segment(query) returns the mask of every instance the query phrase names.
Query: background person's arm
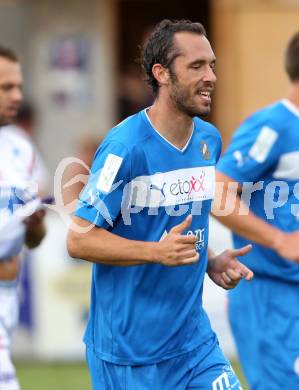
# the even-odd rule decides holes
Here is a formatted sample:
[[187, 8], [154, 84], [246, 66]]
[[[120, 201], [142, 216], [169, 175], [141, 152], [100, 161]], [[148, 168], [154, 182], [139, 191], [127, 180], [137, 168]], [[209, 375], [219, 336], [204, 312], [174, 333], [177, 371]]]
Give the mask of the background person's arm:
[[[275, 250], [283, 257], [290, 260], [299, 261], [299, 232], [289, 233], [284, 232], [263, 220], [250, 211], [247, 206], [236, 193], [229, 184], [235, 182], [235, 180], [228, 176], [220, 172], [217, 172], [216, 177], [216, 183], [224, 183], [216, 186], [217, 189], [214, 204], [213, 202], [212, 212], [213, 216], [230, 229], [237, 234], [253, 242]], [[230, 212], [226, 215], [221, 215], [224, 207], [229, 204], [230, 206]], [[242, 213], [239, 212], [241, 208]], [[247, 209], [246, 214], [244, 211]]]

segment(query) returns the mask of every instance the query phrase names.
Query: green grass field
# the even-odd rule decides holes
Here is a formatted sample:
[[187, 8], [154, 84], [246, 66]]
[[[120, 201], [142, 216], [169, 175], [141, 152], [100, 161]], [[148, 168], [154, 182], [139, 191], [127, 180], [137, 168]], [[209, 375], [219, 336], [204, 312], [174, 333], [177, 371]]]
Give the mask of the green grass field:
[[91, 387], [88, 370], [85, 364], [73, 364], [57, 363], [53, 364], [20, 362], [16, 364], [17, 373], [21, 386], [21, 390], [91, 390]]
[[[91, 386], [88, 371], [85, 364], [68, 364], [60, 363], [62, 364], [28, 363], [20, 362], [16, 364], [17, 370], [17, 374], [20, 380], [22, 390], [91, 390]], [[237, 363], [233, 362], [234, 368], [243, 386], [243, 390], [249, 390], [245, 385], [245, 381]]]

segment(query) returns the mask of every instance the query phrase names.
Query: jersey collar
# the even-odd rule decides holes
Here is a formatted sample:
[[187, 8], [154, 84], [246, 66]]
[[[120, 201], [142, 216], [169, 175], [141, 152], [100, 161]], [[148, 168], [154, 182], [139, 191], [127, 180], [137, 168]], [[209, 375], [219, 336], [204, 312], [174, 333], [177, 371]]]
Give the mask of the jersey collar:
[[194, 131], [194, 120], [193, 123], [193, 127], [192, 132], [188, 140], [182, 149], [179, 148], [173, 144], [162, 135], [161, 134], [153, 125], [148, 115], [147, 111], [148, 111], [150, 107], [148, 107], [144, 109], [144, 112], [145, 116], [151, 127], [159, 136], [160, 137], [171, 146], [177, 150], [178, 151], [182, 153], [187, 149], [191, 141]]
[[282, 99], [281, 101], [282, 103], [287, 109], [298, 117], [299, 117], [299, 111], [298, 107], [293, 104], [290, 100], [286, 99]]

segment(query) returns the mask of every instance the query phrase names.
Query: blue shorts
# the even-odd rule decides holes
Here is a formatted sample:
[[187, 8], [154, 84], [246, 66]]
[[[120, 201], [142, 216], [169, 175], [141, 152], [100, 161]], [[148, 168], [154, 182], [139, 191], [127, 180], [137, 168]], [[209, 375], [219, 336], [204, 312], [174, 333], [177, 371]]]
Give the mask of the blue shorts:
[[216, 337], [213, 337], [210, 341], [192, 351], [156, 364], [133, 366], [119, 365], [102, 360], [98, 358], [91, 347], [87, 347], [87, 360], [94, 390], [185, 390], [189, 389], [196, 390], [227, 390], [229, 389], [238, 390], [242, 389], [240, 384], [229, 362], [224, 356], [218, 345]]
[[287, 284], [282, 282], [259, 278], [257, 275], [251, 283], [241, 282], [238, 287], [229, 292], [229, 319], [236, 343], [241, 364], [250, 386], [251, 390], [276, 390], [287, 389], [292, 390], [299, 389], [299, 286], [294, 284]]

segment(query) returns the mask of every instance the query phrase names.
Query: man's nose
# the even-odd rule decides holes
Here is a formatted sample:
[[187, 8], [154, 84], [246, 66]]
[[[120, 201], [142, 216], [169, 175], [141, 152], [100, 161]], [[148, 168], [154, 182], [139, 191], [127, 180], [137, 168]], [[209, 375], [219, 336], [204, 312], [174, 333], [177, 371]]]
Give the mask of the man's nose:
[[214, 83], [216, 82], [217, 78], [213, 69], [209, 66], [208, 67], [207, 65], [205, 75], [204, 77], [204, 81], [206, 81]]
[[12, 92], [12, 98], [13, 102], [18, 103], [20, 103], [22, 101], [23, 97], [23, 93], [21, 89], [19, 88], [14, 88]]

